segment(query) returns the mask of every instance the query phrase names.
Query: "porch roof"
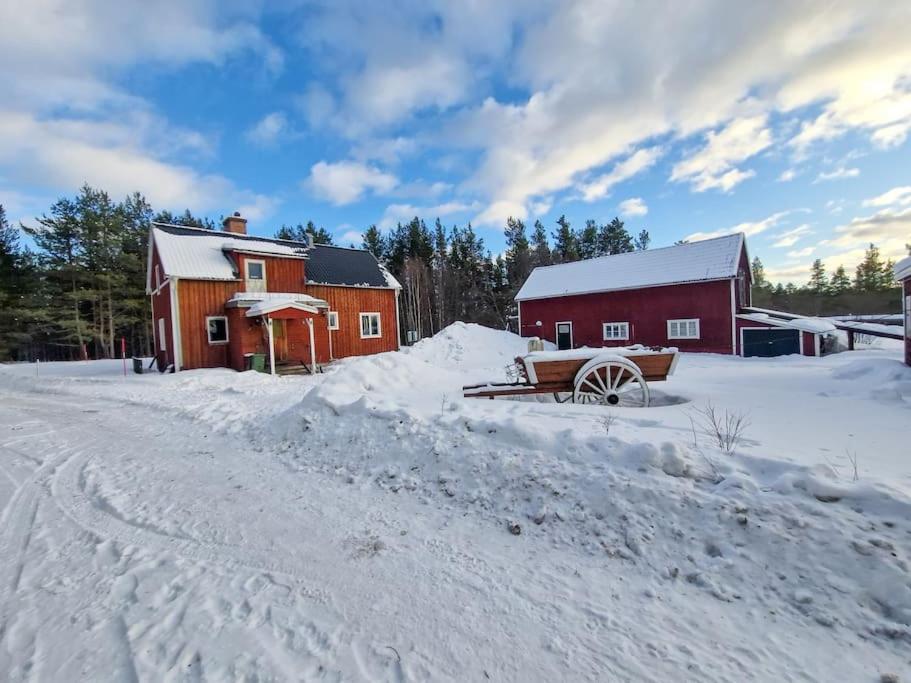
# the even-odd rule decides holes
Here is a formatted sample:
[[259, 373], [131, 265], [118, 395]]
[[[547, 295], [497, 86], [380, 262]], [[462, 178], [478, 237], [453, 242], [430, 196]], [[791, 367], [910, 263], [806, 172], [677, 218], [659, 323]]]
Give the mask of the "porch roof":
[[319, 309], [316, 305], [305, 303], [291, 299], [268, 299], [257, 303], [251, 306], [246, 312], [246, 317], [256, 317], [288, 309], [314, 314], [319, 314]]

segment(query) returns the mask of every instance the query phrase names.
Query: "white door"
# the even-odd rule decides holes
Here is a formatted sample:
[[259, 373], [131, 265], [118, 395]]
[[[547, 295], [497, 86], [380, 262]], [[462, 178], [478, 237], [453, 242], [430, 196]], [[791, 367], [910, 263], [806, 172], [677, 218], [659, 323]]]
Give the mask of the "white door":
[[266, 269], [264, 260], [245, 259], [244, 263], [245, 271], [245, 283], [247, 292], [267, 292], [266, 279]]

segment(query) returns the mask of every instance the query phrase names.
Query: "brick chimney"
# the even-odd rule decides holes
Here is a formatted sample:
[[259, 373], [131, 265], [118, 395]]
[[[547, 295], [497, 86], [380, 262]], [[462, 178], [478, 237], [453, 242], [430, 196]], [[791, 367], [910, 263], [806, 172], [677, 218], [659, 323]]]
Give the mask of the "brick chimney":
[[234, 214], [224, 219], [223, 224], [223, 231], [236, 234], [246, 234], [246, 226], [247, 220], [241, 217], [240, 212], [234, 212]]

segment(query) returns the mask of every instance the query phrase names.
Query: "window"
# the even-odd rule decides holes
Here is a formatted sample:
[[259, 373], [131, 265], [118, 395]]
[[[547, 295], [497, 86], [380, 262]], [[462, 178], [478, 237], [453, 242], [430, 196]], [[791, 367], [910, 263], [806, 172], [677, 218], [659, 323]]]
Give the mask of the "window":
[[603, 338], [605, 341], [610, 340], [629, 340], [629, 322], [613, 322], [611, 323], [603, 323]]
[[328, 319], [328, 330], [339, 330], [338, 313], [334, 311], [330, 311], [327, 313]]
[[667, 335], [669, 339], [700, 339], [700, 323], [699, 319], [680, 319], [676, 320], [667, 320], [668, 331]]
[[228, 342], [228, 335], [227, 318], [223, 316], [206, 317], [206, 321], [208, 340], [209, 344], [224, 344]]
[[248, 259], [244, 261], [245, 272], [246, 290], [249, 292], [266, 292], [266, 276], [265, 261]]
[[376, 338], [381, 336], [380, 313], [370, 312], [372, 313], [361, 313], [360, 316], [361, 338]]

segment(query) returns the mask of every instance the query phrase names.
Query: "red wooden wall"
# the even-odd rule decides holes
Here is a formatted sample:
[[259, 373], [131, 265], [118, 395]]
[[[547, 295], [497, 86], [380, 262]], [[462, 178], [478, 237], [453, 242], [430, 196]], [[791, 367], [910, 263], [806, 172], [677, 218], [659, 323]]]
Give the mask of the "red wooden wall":
[[242, 254], [234, 254], [238, 269], [240, 279], [240, 283], [235, 291], [245, 291], [244, 278], [245, 273], [244, 261], [248, 259], [265, 261], [266, 270], [266, 288], [268, 292], [279, 292], [298, 293], [304, 291], [305, 279], [305, 261], [301, 259], [284, 258], [264, 255]]
[[225, 303], [238, 289], [239, 283], [231, 281], [209, 281], [179, 280], [177, 286], [180, 321], [180, 334], [182, 342], [182, 369], [224, 367], [228, 366], [227, 344], [209, 344], [206, 326], [206, 316], [225, 316]]
[[[683, 351], [701, 351], [733, 354], [731, 280], [717, 281], [665, 286], [526, 301], [520, 303], [521, 337], [537, 336], [555, 343], [556, 339], [556, 322], [573, 321], [573, 343], [575, 347], [623, 346], [638, 343], [649, 345], [674, 346]], [[667, 319], [700, 318], [700, 338], [696, 340], [668, 340], [667, 335]], [[630, 326], [630, 341], [603, 341], [602, 326], [603, 322], [628, 322]]]
[[[331, 332], [332, 340], [333, 358], [339, 358], [398, 350], [398, 334], [396, 317], [395, 290], [321, 285], [307, 285], [306, 293], [328, 302], [332, 311], [338, 311], [339, 329]], [[360, 312], [379, 312], [381, 316], [381, 338], [360, 339]]]
[[156, 249], [153, 249], [151, 267], [151, 286], [153, 292], [151, 296], [153, 335], [156, 358], [162, 350], [161, 338], [159, 340], [159, 319], [164, 318], [166, 359], [165, 364], [172, 364], [174, 360], [174, 350], [172, 320], [170, 297], [171, 299], [170, 284], [166, 283], [156, 292], [158, 285], [156, 278], [156, 265], [161, 273], [162, 283], [164, 280], [163, 269], [160, 268], [161, 263]]

